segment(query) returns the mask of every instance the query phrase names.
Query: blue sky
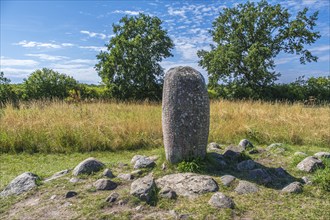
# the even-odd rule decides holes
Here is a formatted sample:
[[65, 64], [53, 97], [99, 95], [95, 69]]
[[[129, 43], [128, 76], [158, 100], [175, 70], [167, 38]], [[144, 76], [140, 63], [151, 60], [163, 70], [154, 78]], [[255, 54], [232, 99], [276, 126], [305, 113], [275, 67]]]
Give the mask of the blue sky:
[[[176, 65], [188, 65], [198, 69], [207, 79], [207, 73], [198, 64], [197, 49], [208, 49], [213, 40], [207, 31], [212, 27], [212, 23], [222, 9], [226, 7], [231, 7], [246, 1], [167, 1], [163, 0], [155, 1], [58, 1], [7, 1], [1, 0], [1, 71], [14, 83], [19, 83], [36, 69], [46, 67], [72, 76], [80, 82], [97, 84], [101, 81], [93, 67], [97, 63], [96, 56], [100, 50], [105, 50], [104, 46], [113, 35], [112, 24], [118, 22], [123, 15], [135, 16], [140, 12], [158, 17], [163, 20], [163, 28], [167, 30], [175, 45], [173, 52], [174, 57], [164, 60], [161, 64], [166, 70]], [[304, 75], [308, 77], [315, 76], [326, 76], [330, 75], [329, 59], [330, 55], [329, 0], [286, 0], [280, 1], [270, 0], [272, 4], [280, 3], [284, 7], [289, 8], [290, 12], [294, 14], [305, 7], [309, 7], [312, 12], [319, 10], [319, 17], [316, 30], [320, 32], [322, 36], [316, 43], [308, 47], [313, 54], [319, 57], [319, 62], [300, 65], [298, 56], [286, 54], [280, 54], [276, 59], [277, 69], [282, 75], [279, 82], [292, 82], [299, 76]]]

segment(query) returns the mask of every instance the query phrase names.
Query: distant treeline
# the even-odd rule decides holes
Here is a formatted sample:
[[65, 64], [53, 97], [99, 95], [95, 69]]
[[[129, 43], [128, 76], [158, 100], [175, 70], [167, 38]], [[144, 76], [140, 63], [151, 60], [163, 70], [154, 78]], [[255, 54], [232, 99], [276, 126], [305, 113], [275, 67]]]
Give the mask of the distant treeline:
[[[71, 77], [54, 71], [53, 70], [44, 68], [33, 73], [20, 84], [10, 84], [10, 80], [6, 78], [3, 73], [0, 73], [0, 106], [9, 103], [16, 104], [20, 101], [43, 100], [50, 100], [54, 99], [72, 102], [103, 100], [114, 100], [108, 87], [104, 85], [92, 85], [80, 83]], [[299, 101], [308, 104], [317, 104], [326, 102], [330, 102], [330, 76], [326, 77], [313, 77], [306, 79], [299, 77], [295, 82], [284, 84], [274, 84], [263, 88], [259, 88], [257, 92], [251, 88], [242, 86], [234, 83], [220, 84], [215, 87], [208, 87], [210, 99], [217, 99], [221, 98], [231, 100], [238, 100], [247, 99], [251, 100], [280, 101], [292, 102]], [[162, 99], [160, 95], [159, 100]], [[135, 101], [133, 98], [131, 101]]]

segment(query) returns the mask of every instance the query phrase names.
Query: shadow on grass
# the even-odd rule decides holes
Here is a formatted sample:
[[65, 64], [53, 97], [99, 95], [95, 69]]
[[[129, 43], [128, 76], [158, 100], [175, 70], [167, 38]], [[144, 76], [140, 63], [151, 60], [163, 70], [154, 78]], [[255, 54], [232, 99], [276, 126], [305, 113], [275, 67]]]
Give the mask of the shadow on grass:
[[[204, 162], [202, 171], [199, 173], [203, 174], [221, 177], [221, 176], [226, 175], [231, 175], [241, 180], [244, 180], [265, 186], [265, 187], [279, 190], [283, 188], [287, 185], [295, 181], [301, 182], [301, 179], [293, 176], [281, 167], [267, 167], [263, 165], [252, 160], [250, 156], [244, 153], [239, 153], [233, 151], [223, 155], [215, 152], [209, 152]], [[242, 169], [238, 169], [237, 165], [241, 162], [251, 160], [254, 167], [246, 170]]]

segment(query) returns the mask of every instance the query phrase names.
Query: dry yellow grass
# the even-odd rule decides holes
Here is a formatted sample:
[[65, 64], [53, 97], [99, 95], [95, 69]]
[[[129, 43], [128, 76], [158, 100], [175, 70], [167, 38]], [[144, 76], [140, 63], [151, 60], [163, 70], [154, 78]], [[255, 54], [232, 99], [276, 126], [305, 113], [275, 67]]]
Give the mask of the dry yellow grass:
[[[97, 150], [109, 150], [132, 149], [148, 147], [158, 147], [162, 145], [161, 112], [161, 104], [135, 103], [101, 103], [70, 104], [63, 102], [35, 102], [37, 103], [22, 104], [20, 109], [16, 109], [9, 106], [0, 111], [0, 152], [81, 152]], [[274, 142], [281, 142], [289, 144], [326, 146], [330, 146], [330, 106], [318, 107], [306, 107], [300, 104], [283, 104], [277, 103], [273, 104], [260, 102], [242, 101], [235, 102], [222, 100], [211, 102], [211, 120], [209, 142], [214, 141], [225, 144], [236, 143], [242, 138], [247, 138], [259, 144], [268, 144]]]

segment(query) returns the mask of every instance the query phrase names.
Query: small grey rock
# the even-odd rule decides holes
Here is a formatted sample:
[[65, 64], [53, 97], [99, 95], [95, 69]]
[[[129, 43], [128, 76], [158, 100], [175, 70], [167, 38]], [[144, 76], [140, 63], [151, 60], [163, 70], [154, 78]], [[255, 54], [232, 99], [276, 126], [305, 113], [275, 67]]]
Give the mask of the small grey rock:
[[175, 199], [177, 196], [176, 192], [169, 188], [164, 188], [160, 190], [159, 195], [160, 197], [165, 198], [171, 199]]
[[135, 170], [131, 172], [131, 175], [134, 177], [142, 175], [143, 171], [141, 170]]
[[302, 184], [298, 182], [294, 182], [292, 183], [291, 183], [282, 189], [282, 192], [291, 193], [301, 193], [302, 191]]
[[138, 206], [134, 209], [137, 211], [141, 211], [145, 208], [141, 205], [139, 206]]
[[236, 178], [234, 176], [230, 175], [225, 175], [220, 178], [222, 183], [224, 184], [222, 185], [229, 186], [230, 186]]
[[96, 159], [91, 157], [83, 161], [76, 166], [73, 171], [73, 175], [78, 176], [76, 175], [83, 174], [90, 174], [94, 172], [97, 172], [102, 169], [105, 165], [101, 162], [97, 160]]
[[108, 169], [108, 168], [103, 171], [103, 176], [110, 178], [114, 178], [115, 177], [110, 169]]
[[70, 169], [65, 169], [67, 170], [63, 170], [58, 172], [54, 174], [50, 177], [44, 180], [44, 182], [48, 182], [61, 177], [69, 173], [70, 171]]
[[136, 180], [131, 184], [130, 194], [138, 198], [143, 201], [150, 202], [150, 201], [152, 197], [155, 192], [156, 185], [152, 176], [153, 175], [149, 175], [144, 177]]
[[113, 193], [109, 196], [106, 198], [106, 202], [114, 203], [112, 202], [114, 202], [119, 198], [119, 194], [115, 192]]
[[259, 168], [258, 169], [250, 170], [248, 175], [250, 179], [255, 180], [253, 181], [258, 181], [259, 183], [266, 184], [270, 183], [272, 181], [272, 177], [271, 176], [265, 169]]
[[150, 167], [154, 167], [156, 165], [154, 161], [151, 160], [147, 157], [142, 157], [140, 158], [135, 162], [134, 169], [146, 168]]
[[320, 159], [323, 158], [330, 158], [330, 152], [318, 152], [314, 154], [314, 156]]
[[229, 197], [220, 192], [215, 192], [217, 193], [213, 194], [208, 203], [213, 206], [217, 208], [228, 208], [232, 209], [236, 206], [235, 205], [232, 199]]
[[160, 158], [159, 157], [158, 155], [155, 155], [147, 157], [152, 161], [156, 161]]
[[302, 171], [308, 172], [312, 172], [316, 170], [318, 168], [324, 168], [324, 165], [321, 160], [318, 159], [312, 156], [309, 156], [300, 162], [297, 166], [298, 169]]
[[273, 150], [277, 148], [279, 148], [283, 146], [285, 146], [281, 143], [274, 143], [270, 145], [265, 149], [268, 151]]
[[37, 180], [40, 180], [40, 178], [35, 174], [28, 172], [26, 172], [21, 174], [12, 180], [5, 188], [0, 194], [0, 197], [4, 197], [14, 195], [18, 195], [37, 187]]
[[207, 149], [210, 151], [219, 151], [221, 148], [221, 146], [215, 142], [212, 142], [208, 144]]
[[74, 177], [70, 179], [69, 182], [74, 183], [76, 183], [82, 181], [78, 178]]
[[74, 191], [68, 191], [65, 196], [65, 198], [70, 198], [76, 196], [78, 193]]
[[100, 179], [96, 181], [93, 185], [97, 190], [112, 190], [116, 188], [117, 186], [118, 185], [114, 182], [110, 180], [106, 179]]
[[308, 155], [306, 153], [302, 152], [298, 152], [300, 151], [296, 152], [295, 151], [294, 156], [296, 156], [307, 157]]
[[256, 184], [246, 181], [244, 181], [240, 180], [238, 185], [235, 189], [235, 191], [239, 194], [241, 194], [254, 193], [259, 191], [259, 189]]
[[52, 200], [56, 199], [57, 196], [56, 195], [52, 195], [50, 198], [50, 200]]
[[137, 160], [138, 160], [143, 157], [147, 157], [146, 156], [140, 155], [136, 155], [132, 157], [134, 158], [131, 159], [131, 164], [135, 164]]
[[240, 171], [252, 170], [253, 169], [256, 167], [256, 163], [252, 160], [247, 160], [243, 161], [237, 164], [237, 169]]
[[125, 173], [120, 173], [122, 174], [118, 174], [117, 178], [128, 181], [133, 179], [135, 177], [131, 174]]
[[304, 176], [301, 178], [304, 184], [308, 185], [312, 185], [312, 181], [306, 176]]
[[243, 147], [245, 149], [250, 148], [254, 148], [253, 144], [248, 140], [247, 139], [243, 139], [239, 142], [239, 146]]

